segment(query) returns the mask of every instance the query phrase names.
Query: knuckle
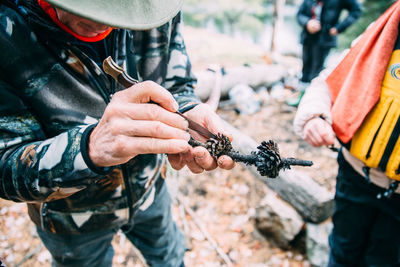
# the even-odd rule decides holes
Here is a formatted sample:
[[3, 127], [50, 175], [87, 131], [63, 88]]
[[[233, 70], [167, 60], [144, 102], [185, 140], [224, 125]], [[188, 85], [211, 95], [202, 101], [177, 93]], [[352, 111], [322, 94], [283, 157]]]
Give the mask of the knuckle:
[[117, 156], [124, 153], [124, 149], [126, 144], [125, 144], [124, 140], [120, 136], [116, 136], [113, 141], [111, 145], [110, 143], [111, 150], [113, 151], [113, 156]]
[[149, 109], [147, 111], [149, 119], [154, 121], [158, 119], [159, 119], [161, 114], [160, 113], [159, 107], [156, 105], [151, 105]]
[[162, 133], [163, 131], [163, 126], [161, 122], [157, 121], [154, 124], [153, 128], [152, 126], [152, 136], [156, 136]]
[[142, 86], [147, 89], [152, 89], [156, 87], [155, 85], [158, 85], [154, 82], [149, 80], [144, 81], [142, 82]]
[[122, 100], [124, 98], [122, 97], [123, 91], [118, 91], [120, 92], [115, 92], [117, 93], [113, 94], [111, 102], [118, 102]]
[[118, 105], [111, 104], [107, 106], [105, 113], [106, 113], [110, 116], [114, 116], [119, 113], [119, 109]]
[[154, 138], [150, 138], [149, 145], [149, 151], [155, 151], [155, 148], [156, 150], [158, 146], [157, 145], [157, 140]]

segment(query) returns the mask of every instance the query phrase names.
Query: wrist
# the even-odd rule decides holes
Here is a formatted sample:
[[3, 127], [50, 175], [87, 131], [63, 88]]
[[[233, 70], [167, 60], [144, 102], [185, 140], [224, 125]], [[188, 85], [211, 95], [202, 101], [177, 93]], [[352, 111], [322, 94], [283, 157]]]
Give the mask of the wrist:
[[110, 173], [113, 169], [115, 167], [102, 167], [98, 166], [94, 163], [89, 155], [89, 145], [90, 135], [94, 129], [97, 125], [98, 124], [95, 124], [88, 126], [83, 133], [82, 136], [80, 147], [82, 156], [85, 162], [89, 169], [98, 174], [104, 175]]

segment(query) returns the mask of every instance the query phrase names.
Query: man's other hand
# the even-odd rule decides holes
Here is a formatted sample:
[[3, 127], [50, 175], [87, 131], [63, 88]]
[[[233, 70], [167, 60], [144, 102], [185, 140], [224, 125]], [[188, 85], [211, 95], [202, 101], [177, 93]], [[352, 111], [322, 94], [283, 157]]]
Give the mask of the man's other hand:
[[[232, 169], [235, 165], [234, 161], [229, 157], [224, 155], [215, 160], [204, 147], [199, 146], [182, 153], [169, 153], [168, 158], [171, 165], [174, 169], [181, 170], [185, 165], [194, 173], [200, 173], [205, 170], [209, 171], [219, 167], [227, 170]], [[219, 117], [211, 109], [207, 104], [200, 104], [193, 109], [185, 113], [184, 115], [205, 127], [213, 133], [222, 133], [229, 137], [230, 137], [222, 128], [223, 123]], [[204, 142], [206, 139], [195, 132], [191, 131], [192, 137], [200, 141]]]

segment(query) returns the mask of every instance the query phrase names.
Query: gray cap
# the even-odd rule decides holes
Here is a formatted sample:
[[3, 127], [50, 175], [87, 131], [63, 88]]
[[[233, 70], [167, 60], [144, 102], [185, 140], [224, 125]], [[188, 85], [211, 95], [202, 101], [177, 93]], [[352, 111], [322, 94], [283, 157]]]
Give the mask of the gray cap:
[[146, 30], [163, 25], [176, 15], [180, 10], [183, 4], [183, 0], [46, 0], [48, 3], [73, 14], [113, 27], [137, 30]]

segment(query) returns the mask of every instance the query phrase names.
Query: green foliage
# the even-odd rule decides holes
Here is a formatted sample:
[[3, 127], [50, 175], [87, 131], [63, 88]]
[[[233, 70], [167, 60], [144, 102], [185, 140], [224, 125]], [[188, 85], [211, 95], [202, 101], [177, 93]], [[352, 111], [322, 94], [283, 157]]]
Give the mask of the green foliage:
[[205, 0], [201, 1], [195, 0], [186, 0], [185, 3], [183, 15], [185, 24], [197, 27], [204, 27], [210, 22], [217, 27], [219, 31], [229, 34], [233, 34], [234, 30], [237, 29], [243, 32], [247, 32], [255, 38], [259, 35], [263, 28], [264, 23], [271, 15], [272, 11], [270, 8], [266, 9], [266, 5], [271, 4], [274, 0], [235, 0], [234, 3], [230, 0]]
[[365, 0], [362, 2], [363, 10], [362, 15], [357, 22], [347, 29], [344, 33], [340, 35], [339, 40], [339, 49], [345, 49], [350, 47], [352, 41], [360, 35], [368, 26], [371, 23], [375, 20], [382, 14], [383, 14], [385, 10], [393, 4], [397, 0]]

